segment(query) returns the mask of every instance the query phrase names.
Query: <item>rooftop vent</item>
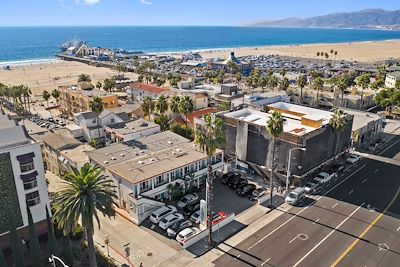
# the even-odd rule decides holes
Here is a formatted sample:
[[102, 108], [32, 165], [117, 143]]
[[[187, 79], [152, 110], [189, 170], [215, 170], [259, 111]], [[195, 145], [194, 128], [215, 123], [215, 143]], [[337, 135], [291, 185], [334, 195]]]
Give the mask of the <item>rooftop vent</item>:
[[169, 139], [168, 144], [173, 144], [172, 141], [171, 142]]
[[143, 164], [143, 161], [138, 161], [138, 164]]
[[120, 156], [123, 157], [126, 155], [122, 153], [121, 152]]
[[140, 153], [144, 154], [146, 152], [144, 150], [140, 150]]
[[182, 151], [179, 147], [178, 149], [177, 147], [176, 152], [181, 152]]
[[106, 164], [110, 163], [107, 161], [102, 162], [105, 164]]
[[111, 157], [111, 160], [116, 160], [116, 158], [115, 157]]

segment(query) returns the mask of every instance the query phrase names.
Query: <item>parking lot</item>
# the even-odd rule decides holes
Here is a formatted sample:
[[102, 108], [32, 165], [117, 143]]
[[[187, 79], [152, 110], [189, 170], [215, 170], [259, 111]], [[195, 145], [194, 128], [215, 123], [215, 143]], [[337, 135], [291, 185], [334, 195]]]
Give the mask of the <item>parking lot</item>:
[[39, 126], [43, 128], [52, 129], [56, 129], [62, 127], [66, 125], [64, 121], [62, 119], [49, 117], [50, 118], [45, 119], [40, 117], [32, 117], [30, 120], [35, 123]]
[[[222, 183], [220, 178], [216, 178], [214, 181], [214, 186], [213, 209], [216, 212], [223, 212], [228, 215], [232, 213], [238, 214], [257, 204], [257, 201], [251, 201], [247, 196], [243, 197], [237, 194], [234, 189], [227, 185]], [[172, 242], [178, 244], [174, 239], [170, 239], [167, 234], [167, 231], [159, 227], [159, 225], [154, 223], [150, 221], [150, 217], [141, 224], [142, 227], [149, 229], [151, 233], [157, 236], [169, 244]], [[205, 199], [205, 189], [204, 189], [196, 193], [200, 199]], [[172, 202], [167, 205], [174, 205], [177, 209], [177, 213], [183, 214], [183, 210], [177, 207], [177, 201]], [[189, 216], [185, 216], [184, 220], [188, 220], [190, 218], [190, 214]], [[199, 227], [198, 224], [193, 223], [193, 227]], [[164, 239], [166, 238], [171, 240], [169, 241]]]

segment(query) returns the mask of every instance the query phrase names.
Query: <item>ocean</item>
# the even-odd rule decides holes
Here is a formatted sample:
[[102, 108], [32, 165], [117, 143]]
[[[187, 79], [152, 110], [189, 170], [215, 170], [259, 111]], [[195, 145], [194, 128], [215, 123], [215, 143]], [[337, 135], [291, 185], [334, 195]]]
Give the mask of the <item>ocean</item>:
[[367, 30], [351, 29], [329, 29], [283, 28], [232, 27], [181, 26], [117, 26], [113, 27], [0, 27], [0, 64], [30, 63], [53, 60], [59, 46], [65, 42], [75, 38], [84, 41], [93, 46], [112, 48], [121, 48], [129, 51], [158, 52], [175, 52], [261, 46], [335, 43], [377, 41], [400, 39], [400, 31]]

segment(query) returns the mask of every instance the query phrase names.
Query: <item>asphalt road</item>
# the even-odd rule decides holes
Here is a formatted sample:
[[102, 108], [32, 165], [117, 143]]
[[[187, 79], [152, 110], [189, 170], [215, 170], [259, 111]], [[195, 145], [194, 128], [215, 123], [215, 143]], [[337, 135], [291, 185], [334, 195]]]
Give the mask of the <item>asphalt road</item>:
[[[387, 162], [384, 158], [380, 160], [364, 158], [333, 182], [319, 195], [308, 199], [303, 207], [293, 207], [287, 212], [223, 255], [213, 263], [217, 266], [304, 266], [321, 267], [330, 266], [356, 267], [400, 266], [400, 162]], [[396, 137], [375, 153], [383, 157], [393, 158], [400, 152], [400, 138]]]

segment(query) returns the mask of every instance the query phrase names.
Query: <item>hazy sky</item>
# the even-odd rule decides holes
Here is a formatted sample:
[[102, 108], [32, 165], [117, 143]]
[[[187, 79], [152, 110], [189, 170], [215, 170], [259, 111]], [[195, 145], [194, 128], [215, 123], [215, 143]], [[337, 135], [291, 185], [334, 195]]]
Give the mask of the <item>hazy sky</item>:
[[241, 25], [249, 22], [266, 19], [271, 20], [292, 17], [308, 17], [336, 12], [353, 11], [369, 8], [400, 9], [400, 0], [274, 0], [1, 0], [0, 7], [1, 12], [0, 21], [0, 26], [30, 26], [45, 25], [49, 26], [68, 25]]

